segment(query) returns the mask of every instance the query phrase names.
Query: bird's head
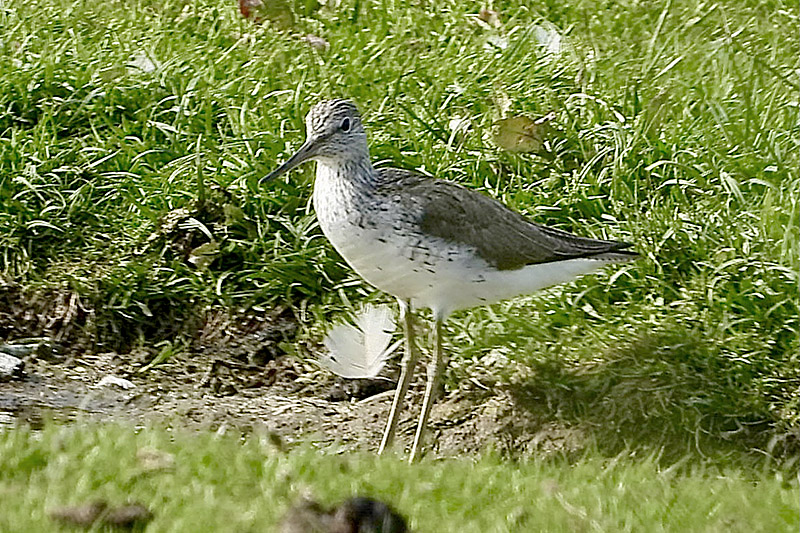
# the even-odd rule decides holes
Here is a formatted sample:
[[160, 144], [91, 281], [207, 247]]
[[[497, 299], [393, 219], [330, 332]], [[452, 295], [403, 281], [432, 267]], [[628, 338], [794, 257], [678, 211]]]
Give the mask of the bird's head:
[[306, 130], [306, 141], [288, 160], [263, 179], [269, 181], [291, 170], [307, 160], [315, 160], [332, 164], [352, 158], [369, 157], [366, 136], [359, 112], [352, 100], [336, 99], [319, 102], [312, 107], [305, 118]]

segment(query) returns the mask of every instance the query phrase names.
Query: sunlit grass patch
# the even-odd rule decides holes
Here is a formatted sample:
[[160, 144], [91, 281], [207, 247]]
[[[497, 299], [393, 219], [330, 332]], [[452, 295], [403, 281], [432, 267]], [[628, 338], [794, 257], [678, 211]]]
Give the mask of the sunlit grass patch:
[[47, 512], [60, 506], [103, 500], [116, 504], [137, 501], [154, 513], [146, 531], [272, 531], [287, 508], [302, 496], [311, 496], [329, 505], [358, 494], [385, 500], [406, 517], [415, 531], [571, 531], [586, 529], [606, 531], [795, 531], [798, 526], [798, 489], [796, 479], [768, 466], [747, 470], [692, 466], [680, 462], [661, 468], [649, 457], [623, 454], [609, 460], [590, 452], [575, 461], [557, 457], [516, 463], [494, 459], [425, 461], [410, 466], [400, 458], [366, 455], [332, 456], [305, 447], [280, 452], [266, 436], [193, 434], [154, 428], [134, 430], [115, 425], [61, 427], [49, 425], [41, 433], [19, 428], [0, 431], [0, 490], [4, 501], [0, 530], [17, 532], [58, 530]]

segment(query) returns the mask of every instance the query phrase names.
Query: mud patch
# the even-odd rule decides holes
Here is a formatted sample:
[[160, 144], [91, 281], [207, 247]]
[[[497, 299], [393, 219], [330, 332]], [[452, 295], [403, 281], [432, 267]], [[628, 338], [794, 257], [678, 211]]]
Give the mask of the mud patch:
[[[97, 345], [88, 341], [92, 316], [75, 296], [65, 290], [25, 302], [22, 294], [6, 290], [6, 310], [0, 313], [0, 343], [33, 334], [47, 338], [25, 357], [25, 372], [11, 381], [0, 385], [0, 425], [21, 424], [38, 427], [50, 420], [61, 423], [108, 421], [145, 425], [155, 424], [206, 431], [266, 432], [287, 443], [304, 442], [335, 451], [376, 451], [386, 422], [399, 370], [395, 360], [378, 379], [367, 380], [342, 380], [319, 368], [314, 362], [316, 346], [296, 345], [298, 325], [290, 308], [278, 306], [262, 314], [232, 314], [224, 310], [205, 310], [183, 325], [180, 336], [139, 345], [128, 352], [93, 352]], [[480, 381], [474, 377], [444, 396], [433, 408], [429, 425], [429, 449], [436, 456], [474, 455], [487, 448], [515, 457], [581, 448], [583, 436], [579, 431], [544, 421], [525, 409], [486, 371]], [[412, 440], [424, 390], [425, 365], [418, 365], [397, 430], [397, 449], [407, 449]], [[306, 355], [286, 355], [291, 344], [293, 353]]]
[[[110, 421], [141, 425], [154, 424], [208, 431], [248, 433], [268, 431], [286, 443], [305, 442], [332, 451], [376, 451], [392, 402], [392, 389], [362, 399], [332, 400], [330, 391], [339, 390], [336, 381], [320, 371], [311, 369], [289, 356], [280, 356], [261, 368], [265, 384], [270, 373], [277, 376], [270, 385], [215, 390], [203, 384], [203, 372], [186, 370], [198, 363], [182, 364], [176, 361], [147, 373], [131, 371], [132, 365], [115, 353], [81, 357], [69, 365], [36, 360], [29, 364], [26, 378], [0, 386], [0, 414], [4, 414], [6, 423], [25, 424], [37, 427], [50, 420], [62, 423], [90, 421], [101, 422]], [[580, 435], [565, 428], [543, 426], [517, 409], [507, 393], [490, 397], [462, 388], [452, 392], [435, 406], [431, 415], [430, 434], [431, 451], [437, 456], [474, 455], [487, 447], [515, 456], [574, 448], [580, 445]], [[405, 449], [411, 444], [424, 388], [424, 372], [419, 372], [409, 393], [406, 410], [398, 428], [397, 449]], [[97, 386], [108, 375], [123, 376], [136, 386], [127, 390], [117, 386]]]

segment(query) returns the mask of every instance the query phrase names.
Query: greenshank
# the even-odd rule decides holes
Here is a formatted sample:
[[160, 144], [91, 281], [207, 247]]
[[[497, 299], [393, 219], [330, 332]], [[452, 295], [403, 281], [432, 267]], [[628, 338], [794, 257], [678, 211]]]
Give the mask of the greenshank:
[[494, 199], [451, 182], [430, 178], [412, 171], [395, 168], [376, 168], [371, 164], [366, 132], [356, 106], [350, 100], [338, 99], [316, 103], [306, 116], [306, 141], [293, 156], [263, 179], [268, 182], [308, 160], [317, 162], [312, 202], [322, 231], [345, 261], [371, 285], [398, 298], [406, 341], [401, 373], [379, 451], [383, 453], [393, 442], [400, 413], [418, 355], [414, 332], [413, 309], [430, 308], [433, 316], [433, 357], [427, 369], [427, 383], [410, 455], [411, 462], [420, 454], [427, 422], [445, 362], [442, 347], [442, 323], [451, 312], [532, 293], [543, 288], [568, 281], [606, 265], [629, 261], [638, 256], [626, 242], [586, 238], [533, 222]]

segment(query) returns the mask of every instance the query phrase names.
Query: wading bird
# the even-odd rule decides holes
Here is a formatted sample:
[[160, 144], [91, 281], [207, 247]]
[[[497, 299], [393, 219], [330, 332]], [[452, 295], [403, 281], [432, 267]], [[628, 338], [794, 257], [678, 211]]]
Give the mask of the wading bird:
[[601, 267], [634, 259], [638, 254], [628, 250], [630, 243], [586, 238], [535, 223], [496, 200], [456, 184], [398, 168], [376, 168], [371, 164], [366, 133], [356, 106], [349, 100], [337, 99], [316, 103], [305, 117], [307, 139], [294, 155], [263, 179], [268, 182], [310, 159], [317, 162], [313, 202], [321, 229], [346, 262], [369, 283], [399, 299], [405, 332], [405, 352], [401, 367], [401, 374], [380, 448], [381, 453], [391, 445], [418, 353], [414, 336], [413, 309], [430, 308], [434, 317], [432, 362], [428, 365], [426, 391], [410, 454], [411, 462], [420, 453], [426, 426], [444, 364], [441, 335], [442, 323], [452, 311], [490, 304], [570, 280]]

